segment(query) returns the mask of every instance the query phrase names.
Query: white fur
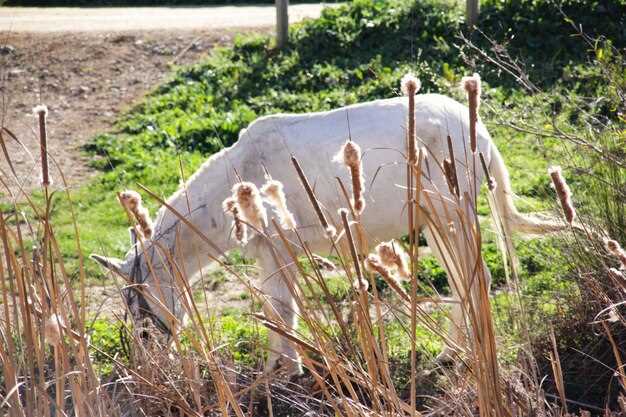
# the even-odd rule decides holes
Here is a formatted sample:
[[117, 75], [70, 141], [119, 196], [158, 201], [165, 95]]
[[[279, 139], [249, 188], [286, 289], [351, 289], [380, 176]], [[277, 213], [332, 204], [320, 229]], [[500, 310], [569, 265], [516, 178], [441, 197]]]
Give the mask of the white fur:
[[[407, 232], [406, 211], [406, 191], [402, 187], [406, 179], [406, 167], [403, 155], [406, 137], [407, 97], [401, 97], [359, 104], [327, 112], [296, 115], [275, 115], [258, 119], [240, 134], [240, 139], [235, 145], [210, 157], [179, 191], [168, 200], [168, 204], [184, 215], [212, 241], [210, 246], [185, 226], [166, 208], [160, 209], [155, 223], [153, 240], [172, 252], [178, 268], [189, 278], [210, 261], [207, 253], [214, 256], [236, 247], [237, 243], [231, 231], [231, 218], [223, 212], [221, 203], [229, 195], [233, 184], [238, 181], [235, 172], [245, 181], [251, 181], [260, 187], [264, 181], [264, 166], [273, 178], [282, 182], [289, 206], [295, 217], [299, 231], [315, 252], [328, 252], [330, 246], [316, 215], [290, 162], [291, 154], [298, 159], [328, 216], [337, 225], [337, 209], [347, 204], [337, 185], [336, 176], [349, 185], [350, 180], [344, 167], [331, 161], [332, 157], [349, 137], [363, 148], [363, 167], [366, 184], [365, 195], [367, 206], [361, 217], [371, 245], [400, 236]], [[426, 94], [416, 96], [416, 129], [419, 145], [427, 148], [430, 172], [423, 181], [423, 189], [440, 193], [442, 198], [435, 202], [435, 213], [428, 213], [434, 217], [444, 218], [444, 198], [449, 196], [447, 183], [437, 164], [449, 155], [445, 136], [450, 135], [453, 141], [461, 193], [472, 193], [473, 187], [480, 185], [484, 176], [479, 161], [474, 164], [469, 148], [468, 109], [446, 96]], [[292, 295], [281, 274], [272, 274], [278, 269], [277, 256], [289, 259], [280, 249], [283, 245], [277, 242], [278, 253], [274, 253], [266, 241], [257, 237], [246, 245], [247, 256], [255, 256], [261, 269], [262, 287], [269, 300], [264, 307], [265, 314], [281, 317], [289, 327], [295, 327], [297, 311]], [[516, 228], [534, 232], [543, 224], [519, 214], [513, 205], [507, 170], [484, 125], [477, 125], [478, 149], [483, 153], [497, 183], [495, 205], [508, 233]], [[157, 278], [147, 278], [151, 293], [180, 319], [183, 313], [172, 285], [173, 277], [163, 266], [162, 256], [149, 245], [148, 252]], [[274, 366], [281, 356], [293, 360], [294, 367], [299, 368], [298, 356], [292, 345], [275, 334], [271, 334], [269, 366]], [[428, 243], [441, 264], [446, 266], [449, 278], [460, 274], [445, 260], [462, 254], [444, 253], [432, 232], [426, 231]], [[458, 302], [453, 308], [451, 336], [458, 342], [463, 319]], [[130, 252], [119, 270], [129, 273], [134, 254]], [[147, 274], [146, 263], [142, 256], [142, 270]], [[455, 297], [459, 296], [456, 285], [451, 285]], [[467, 178], [476, 178], [473, 186]]]

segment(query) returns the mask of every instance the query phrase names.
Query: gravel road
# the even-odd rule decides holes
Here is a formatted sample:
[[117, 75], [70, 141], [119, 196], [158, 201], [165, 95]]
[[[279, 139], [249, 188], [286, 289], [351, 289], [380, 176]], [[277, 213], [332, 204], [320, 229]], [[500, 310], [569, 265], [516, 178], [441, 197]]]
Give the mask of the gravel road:
[[[0, 31], [40, 33], [67, 32], [106, 32], [160, 30], [209, 30], [231, 28], [256, 28], [273, 25], [275, 21], [275, 8], [271, 5], [251, 6], [180, 7], [103, 8], [34, 8], [0, 7]], [[296, 22], [308, 17], [318, 17], [322, 9], [327, 5], [323, 4], [305, 4], [293, 5], [289, 7], [290, 22]]]

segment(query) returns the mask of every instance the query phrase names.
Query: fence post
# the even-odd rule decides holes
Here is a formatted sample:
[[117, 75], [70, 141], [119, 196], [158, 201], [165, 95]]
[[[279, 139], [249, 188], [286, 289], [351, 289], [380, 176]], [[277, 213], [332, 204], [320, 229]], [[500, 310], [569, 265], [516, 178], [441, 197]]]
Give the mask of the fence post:
[[477, 24], [479, 13], [479, 0], [466, 0], [466, 23], [470, 28]]
[[283, 49], [287, 45], [288, 37], [288, 0], [276, 0], [276, 9], [277, 23], [276, 27], [277, 33], [277, 45], [278, 49]]

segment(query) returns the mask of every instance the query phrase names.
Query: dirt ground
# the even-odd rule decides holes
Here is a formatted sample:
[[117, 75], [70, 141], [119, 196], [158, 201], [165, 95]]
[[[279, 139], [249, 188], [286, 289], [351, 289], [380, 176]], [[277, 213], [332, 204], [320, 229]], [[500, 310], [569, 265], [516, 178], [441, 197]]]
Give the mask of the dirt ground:
[[[21, 143], [2, 135], [13, 166], [8, 165], [6, 156], [0, 151], [0, 201], [14, 198], [21, 201], [20, 190], [28, 192], [39, 185], [39, 144], [36, 121], [32, 114], [32, 108], [40, 103], [48, 106], [49, 153], [67, 178], [70, 186], [82, 183], [94, 173], [80, 149], [94, 135], [111, 130], [119, 114], [130, 107], [171, 74], [172, 65], [183, 65], [198, 61], [216, 45], [230, 43], [236, 33], [255, 31], [271, 32], [275, 18], [275, 9], [271, 6], [247, 6], [239, 7], [165, 8], [0, 8], [0, 122], [18, 138]], [[290, 8], [290, 22], [319, 15], [324, 4], [295, 5]], [[50, 171], [58, 186], [62, 182], [54, 165]]]
[[[32, 114], [32, 108], [39, 103], [48, 105], [49, 152], [72, 185], [83, 183], [93, 173], [80, 149], [94, 134], [109, 131], [120, 113], [134, 104], [170, 74], [172, 64], [187, 64], [198, 60], [218, 44], [227, 44], [233, 39], [235, 29], [215, 31], [93, 33], [54, 33], [50, 34], [0, 33], [0, 88], [2, 124], [12, 131], [22, 143], [23, 147], [7, 137], [4, 138], [19, 181], [27, 192], [39, 184], [39, 146], [36, 121]], [[2, 155], [0, 165], [2, 174], [10, 184], [12, 193], [18, 193], [19, 187], [6, 162], [6, 158]], [[60, 182], [57, 169], [51, 168], [51, 175]]]

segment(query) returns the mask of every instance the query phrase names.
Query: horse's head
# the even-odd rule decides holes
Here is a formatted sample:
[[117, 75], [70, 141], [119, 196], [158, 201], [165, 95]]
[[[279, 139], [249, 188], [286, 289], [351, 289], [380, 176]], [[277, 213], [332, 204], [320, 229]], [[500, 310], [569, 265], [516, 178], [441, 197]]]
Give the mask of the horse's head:
[[146, 244], [137, 244], [136, 235], [131, 228], [131, 249], [124, 260], [93, 254], [89, 257], [114, 274], [123, 278], [126, 284], [122, 290], [122, 295], [126, 306], [136, 326], [142, 326], [146, 319], [150, 319], [156, 328], [168, 335], [172, 334], [173, 324], [178, 321], [172, 313], [174, 306], [172, 302], [175, 298], [171, 286], [165, 285], [154, 286], [156, 270], [162, 270], [162, 268], [148, 266], [145, 260], [145, 253], [141, 250]]

